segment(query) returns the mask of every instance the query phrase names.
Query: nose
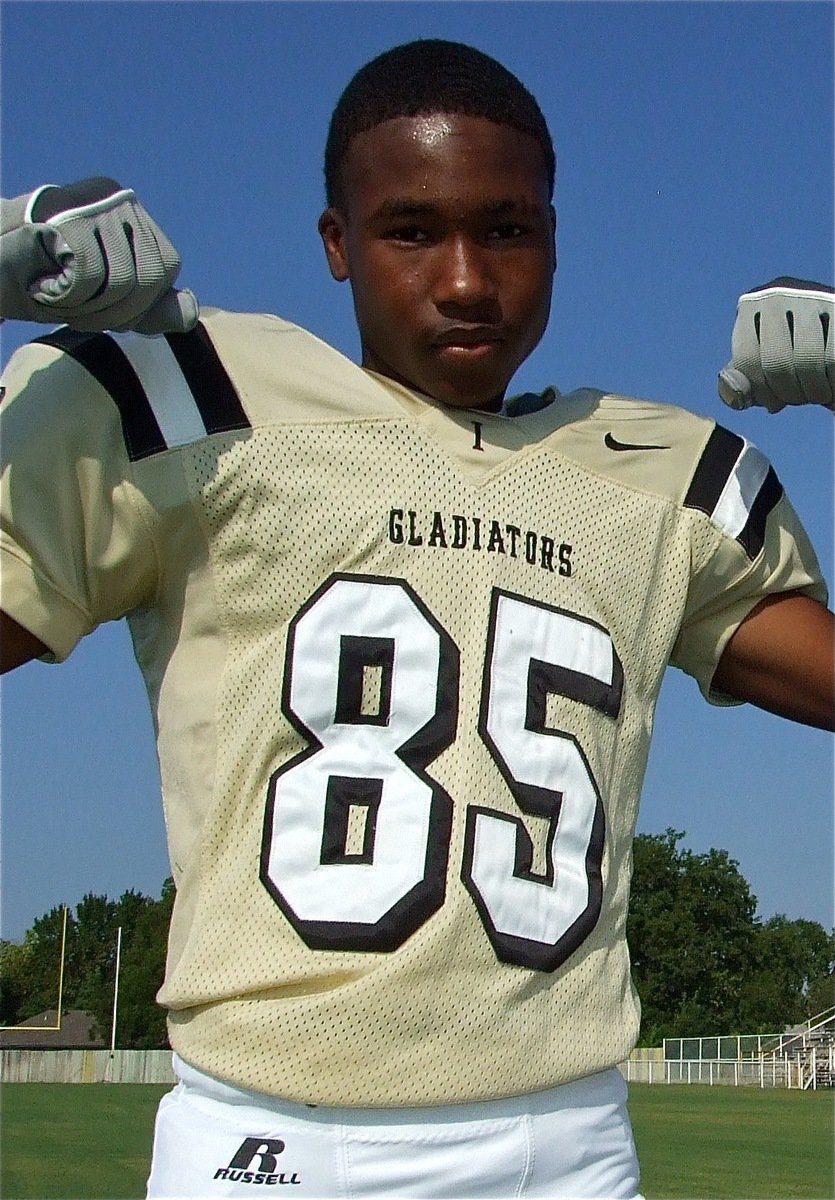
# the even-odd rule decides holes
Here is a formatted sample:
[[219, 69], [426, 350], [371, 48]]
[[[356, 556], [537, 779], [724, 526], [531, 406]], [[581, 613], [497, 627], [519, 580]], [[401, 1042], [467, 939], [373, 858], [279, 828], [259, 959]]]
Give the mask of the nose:
[[442, 312], [449, 308], [464, 308], [469, 310], [478, 307], [494, 306], [498, 297], [496, 283], [491, 267], [489, 250], [472, 239], [463, 235], [455, 235], [439, 246], [439, 262], [435, 290], [435, 303]]

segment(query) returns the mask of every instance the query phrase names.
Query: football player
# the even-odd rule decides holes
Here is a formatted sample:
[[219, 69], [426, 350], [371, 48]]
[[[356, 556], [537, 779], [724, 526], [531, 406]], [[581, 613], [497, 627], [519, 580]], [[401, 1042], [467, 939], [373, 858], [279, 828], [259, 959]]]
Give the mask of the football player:
[[[637, 1196], [640, 1183], [618, 1064], [630, 1054], [640, 1021], [625, 938], [631, 845], [655, 702], [668, 663], [690, 672], [713, 704], [752, 702], [801, 722], [833, 725], [832, 618], [815, 556], [772, 467], [743, 437], [674, 407], [593, 390], [509, 395], [510, 379], [546, 331], [555, 263], [554, 152], [540, 108], [519, 81], [491, 58], [459, 43], [419, 41], [382, 54], [353, 77], [334, 111], [326, 149], [327, 207], [318, 224], [332, 276], [351, 285], [363, 349], [359, 365], [281, 318], [204, 310], [198, 324], [153, 338], [58, 329], [17, 352], [5, 374], [2, 564], [6, 667], [37, 656], [60, 660], [101, 621], [127, 616], [156, 720], [176, 900], [163, 990], [179, 1084], [159, 1107], [150, 1196], [246, 1196], [257, 1185], [293, 1185], [300, 1196]], [[755, 403], [768, 372], [745, 374], [736, 359], [727, 386]], [[147, 328], [141, 295], [117, 324]], [[818, 399], [822, 360], [807, 361]]]

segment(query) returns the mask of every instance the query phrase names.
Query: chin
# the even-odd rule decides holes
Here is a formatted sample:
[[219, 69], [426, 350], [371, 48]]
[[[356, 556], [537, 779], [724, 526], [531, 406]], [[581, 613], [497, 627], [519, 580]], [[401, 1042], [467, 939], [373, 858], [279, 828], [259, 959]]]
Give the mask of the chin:
[[435, 399], [449, 407], [464, 410], [497, 411], [501, 406], [503, 395], [486, 397], [481, 395], [475, 396], [471, 394], [463, 395], [457, 394], [435, 396]]
[[504, 380], [492, 382], [488, 384], [482, 382], [445, 380], [438, 382], [437, 386], [427, 393], [448, 406], [461, 409], [495, 410], [500, 407], [508, 385]]
[[[364, 360], [363, 365], [445, 405], [458, 409], [498, 409], [505, 394], [509, 381], [504, 372], [498, 374], [494, 371], [480, 372], [470, 364], [458, 371], [452, 370], [442, 371], [421, 369], [421, 364], [403, 364], [399, 367], [388, 366], [379, 359], [370, 357]], [[430, 363], [430, 368], [438, 364]]]
[[435, 371], [421, 373], [412, 386], [423, 393], [448, 406], [461, 409], [487, 409], [499, 407], [509, 382], [503, 373], [497, 377], [495, 372], [479, 372], [470, 366], [467, 370], [441, 372]]

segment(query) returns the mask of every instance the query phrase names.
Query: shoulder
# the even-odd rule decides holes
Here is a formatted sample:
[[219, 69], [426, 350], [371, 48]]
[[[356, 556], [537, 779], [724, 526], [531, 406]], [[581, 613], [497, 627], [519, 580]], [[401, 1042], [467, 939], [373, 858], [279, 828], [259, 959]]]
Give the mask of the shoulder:
[[197, 441], [207, 436], [289, 420], [342, 416], [352, 407], [344, 398], [372, 391], [367, 376], [343, 355], [301, 327], [275, 316], [206, 309], [192, 332], [148, 337], [133, 333], [79, 333], [65, 327], [39, 337], [16, 353], [5, 370], [3, 383], [11, 400], [25, 393], [25, 404], [5, 406], [26, 424], [60, 421], [63, 426], [103, 421], [121, 429], [128, 456], [133, 462]]
[[10, 362], [3, 380], [11, 387], [14, 411], [28, 421], [58, 421], [66, 427], [78, 430], [93, 423], [120, 429], [129, 460], [137, 461], [212, 432], [242, 427], [248, 424], [233, 385], [203, 321], [190, 333], [148, 337], [130, 333], [80, 333], [64, 327], [37, 338], [19, 351]]
[[238, 391], [254, 425], [269, 424], [324, 424], [402, 415], [402, 410], [383, 381], [377, 380], [337, 349], [306, 329], [287, 320], [266, 314], [240, 314], [210, 309], [201, 321]]
[[669, 404], [617, 394], [587, 391], [571, 395], [594, 396], [593, 404], [586, 401], [581, 416], [565, 425], [559, 438], [560, 450], [574, 456], [589, 468], [619, 484], [665, 498], [674, 504], [712, 515], [724, 491], [735, 487], [756, 491], [771, 469], [763, 454], [746, 439], [714, 421]]
[[673, 405], [615, 393], [593, 392], [586, 389], [568, 396], [594, 397], [594, 404], [586, 403], [586, 409], [581, 418], [572, 427], [585, 444], [587, 454], [607, 471], [613, 468], [619, 472], [635, 463], [642, 463], [641, 474], [646, 475], [650, 463], [673, 462], [685, 468], [701, 451], [716, 423]]
[[648, 496], [698, 524], [706, 521], [719, 533], [738, 543], [750, 560], [762, 547], [767, 519], [783, 497], [782, 485], [767, 458], [749, 440], [714, 421], [670, 404], [589, 389], [584, 389], [556, 399], [551, 413], [534, 414], [551, 423], [544, 436], [549, 447], [618, 490], [622, 488]]

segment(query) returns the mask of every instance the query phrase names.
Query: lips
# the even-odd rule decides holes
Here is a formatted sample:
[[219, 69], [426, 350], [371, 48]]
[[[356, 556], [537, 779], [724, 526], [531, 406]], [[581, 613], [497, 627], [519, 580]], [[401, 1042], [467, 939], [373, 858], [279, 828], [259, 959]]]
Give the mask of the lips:
[[483, 359], [492, 359], [504, 340], [495, 327], [485, 326], [456, 327], [445, 330], [434, 338], [432, 344], [433, 351], [439, 356], [449, 362], [469, 363], [474, 364]]
[[433, 339], [433, 345], [440, 348], [455, 347], [464, 347], [469, 348], [478, 347], [488, 344], [495, 345], [503, 340], [502, 335], [492, 326], [463, 326], [449, 328], [438, 334]]

